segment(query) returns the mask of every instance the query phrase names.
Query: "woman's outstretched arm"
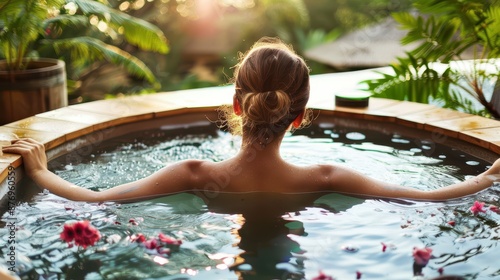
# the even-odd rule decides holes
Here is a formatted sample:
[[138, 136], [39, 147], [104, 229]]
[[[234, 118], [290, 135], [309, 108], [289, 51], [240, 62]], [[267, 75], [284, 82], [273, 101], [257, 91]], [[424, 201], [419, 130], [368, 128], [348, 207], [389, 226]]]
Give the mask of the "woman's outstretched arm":
[[132, 182], [117, 186], [101, 192], [96, 192], [73, 184], [61, 178], [47, 169], [47, 160], [43, 144], [31, 139], [21, 139], [19, 140], [14, 140], [11, 146], [3, 147], [2, 150], [7, 153], [11, 153], [20, 154], [23, 158], [24, 167], [27, 174], [40, 188], [49, 190], [52, 193], [71, 200], [92, 202], [103, 201], [130, 201], [150, 198], [172, 193], [181, 192], [193, 187], [195, 176], [192, 176], [201, 163], [200, 161], [184, 161], [168, 166], [145, 178]]
[[342, 167], [330, 167], [328, 173], [328, 180], [332, 190], [344, 193], [364, 195], [368, 196], [386, 198], [397, 198], [423, 200], [433, 200], [437, 201], [462, 197], [476, 193], [489, 187], [495, 182], [500, 182], [500, 159], [497, 159], [488, 170], [474, 177], [464, 181], [437, 189], [427, 191], [380, 181], [363, 175], [351, 169]]
[[[161, 169], [153, 174], [137, 181], [124, 184], [99, 192], [92, 191], [75, 185], [61, 178], [48, 170], [44, 146], [33, 139], [14, 140], [13, 145], [3, 148], [3, 152], [20, 154], [23, 158], [24, 166], [28, 176], [42, 189], [46, 189], [55, 194], [72, 200], [81, 201], [131, 201], [150, 198], [194, 189], [207, 182], [203, 182], [202, 169], [203, 161], [193, 160], [179, 162]], [[489, 187], [495, 182], [500, 182], [500, 158], [494, 162], [490, 169], [475, 177], [459, 183], [433, 190], [426, 191], [384, 182], [365, 176], [351, 169], [337, 166], [323, 165], [319, 178], [323, 178], [325, 183], [321, 190], [329, 190], [342, 193], [374, 197], [415, 199], [420, 200], [443, 200], [462, 197], [478, 192]]]

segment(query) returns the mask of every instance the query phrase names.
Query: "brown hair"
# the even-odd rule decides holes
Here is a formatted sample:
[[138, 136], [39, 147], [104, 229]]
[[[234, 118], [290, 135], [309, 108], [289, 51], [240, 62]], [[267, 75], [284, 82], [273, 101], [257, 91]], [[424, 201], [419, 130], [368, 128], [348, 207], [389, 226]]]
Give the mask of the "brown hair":
[[[240, 55], [240, 61], [235, 67], [234, 75], [235, 91], [235, 98], [239, 101], [242, 110], [241, 119], [242, 133], [247, 140], [247, 144], [259, 143], [262, 147], [273, 141], [275, 136], [285, 132], [296, 117], [304, 110], [309, 98], [309, 69], [303, 59], [294, 53], [293, 49], [278, 39], [265, 37], [254, 44], [252, 48], [244, 55]], [[230, 128], [233, 132], [237, 129], [229, 122]]]

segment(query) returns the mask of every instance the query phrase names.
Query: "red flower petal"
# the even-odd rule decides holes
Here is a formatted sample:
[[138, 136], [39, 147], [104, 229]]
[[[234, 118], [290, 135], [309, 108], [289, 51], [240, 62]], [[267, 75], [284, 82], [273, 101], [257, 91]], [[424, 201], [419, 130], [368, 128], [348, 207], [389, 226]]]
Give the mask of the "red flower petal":
[[150, 239], [148, 240], [143, 242], [144, 246], [148, 249], [157, 249], [159, 247], [158, 244], [157, 240], [155, 239]]
[[90, 245], [94, 245], [101, 237], [100, 232], [95, 228], [90, 225], [89, 221], [80, 221], [70, 225], [64, 225], [63, 231], [60, 236], [64, 241], [69, 242], [74, 241], [75, 245], [85, 248]]
[[60, 238], [64, 241], [68, 243], [72, 242], [74, 240], [75, 234], [74, 227], [73, 229], [72, 225], [65, 224], [63, 228], [63, 230], [60, 235]]
[[423, 266], [427, 265], [428, 262], [431, 257], [432, 253], [432, 249], [428, 247], [422, 248], [413, 247], [413, 256], [416, 264]]
[[146, 236], [145, 238], [144, 234], [140, 233], [136, 235], [132, 235], [131, 238], [131, 242], [133, 242], [144, 243], [146, 240]]
[[330, 276], [325, 274], [321, 271], [320, 271], [318, 276], [317, 276], [310, 280], [335, 280], [334, 278]]
[[387, 245], [386, 244], [382, 242], [381, 245], [382, 243], [382, 252], [385, 252], [387, 248]]
[[485, 203], [480, 203], [482, 202], [475, 201], [473, 205], [470, 209], [473, 214], [476, 215], [480, 212], [485, 212], [487, 211], [483, 208]]
[[86, 227], [88, 227], [89, 223], [88, 221], [79, 221], [73, 224], [73, 228], [75, 232], [75, 236], [81, 236]]
[[168, 245], [174, 245], [178, 246], [182, 244], [182, 241], [180, 240], [175, 239], [169, 236], [164, 235], [163, 233], [159, 233], [158, 237], [160, 241], [167, 244]]

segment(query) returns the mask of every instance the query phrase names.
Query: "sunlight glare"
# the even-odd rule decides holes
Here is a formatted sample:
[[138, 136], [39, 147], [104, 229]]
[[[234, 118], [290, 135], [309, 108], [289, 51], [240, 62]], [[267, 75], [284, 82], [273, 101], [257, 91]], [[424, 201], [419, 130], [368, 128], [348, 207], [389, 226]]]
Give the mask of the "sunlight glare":
[[108, 26], [106, 22], [102, 21], [101, 21], [97, 24], [97, 28], [102, 32], [105, 32], [108, 28]]
[[120, 11], [124, 11], [128, 10], [130, 6], [130, 2], [126, 1], [124, 2], [123, 2], [119, 5], [119, 9]]
[[89, 17], [89, 20], [90, 24], [96, 26], [99, 22], [99, 20], [97, 16], [93, 15]]
[[133, 9], [138, 10], [142, 8], [145, 4], [145, 1], [143, 0], [138, 0], [134, 2], [133, 5]]
[[153, 259], [153, 261], [161, 265], [163, 265], [169, 263], [169, 260], [165, 258], [159, 256], [155, 256]]
[[74, 2], [70, 2], [65, 5], [64, 4], [64, 9], [65, 7], [66, 11], [69, 15], [73, 15], [77, 13], [78, 7]]

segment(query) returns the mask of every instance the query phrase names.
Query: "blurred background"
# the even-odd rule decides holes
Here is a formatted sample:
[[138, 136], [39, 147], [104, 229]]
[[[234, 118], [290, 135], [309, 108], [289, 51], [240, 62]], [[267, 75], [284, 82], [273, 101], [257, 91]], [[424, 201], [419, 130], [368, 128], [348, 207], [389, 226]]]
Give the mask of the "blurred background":
[[[360, 82], [372, 96], [426, 103], [500, 120], [500, 44], [500, 0], [494, 0], [201, 0], [0, 0], [0, 68], [20, 69], [29, 64], [24, 58], [54, 58], [65, 61], [67, 77], [67, 93], [61, 94], [72, 104], [127, 95], [180, 90], [229, 84], [239, 55], [264, 36], [281, 38], [306, 60], [313, 75], [318, 74], [370, 69], [380, 72], [380, 77]], [[4, 74], [6, 87], [12, 87], [9, 71]], [[8, 64], [1, 61], [4, 56], [7, 60]]]
[[[164, 33], [168, 42], [169, 50], [167, 54], [145, 52], [125, 42], [116, 41], [110, 35], [106, 39], [142, 60], [152, 70], [159, 84], [154, 87], [141, 79], [134, 78], [125, 71], [104, 61], [95, 64], [88, 72], [83, 74], [75, 70], [68, 69], [68, 79], [76, 78], [70, 85], [70, 103], [84, 102], [119, 95], [166, 91], [221, 85], [227, 84], [232, 74], [232, 68], [237, 62], [238, 52], [244, 52], [257, 40], [264, 36], [276, 36], [293, 46], [296, 51], [307, 60], [313, 74], [325, 73], [363, 68], [363, 65], [342, 65], [338, 67], [324, 62], [324, 55], [328, 60], [328, 53], [320, 49], [314, 53], [314, 49], [323, 46], [354, 30], [383, 22], [394, 12], [409, 10], [412, 2], [408, 0], [378, 0], [374, 1], [356, 0], [134, 0], [109, 0], [109, 5], [117, 10], [147, 21], [159, 27]], [[317, 58], [318, 51], [323, 57]], [[309, 56], [305, 54], [313, 49]]]

